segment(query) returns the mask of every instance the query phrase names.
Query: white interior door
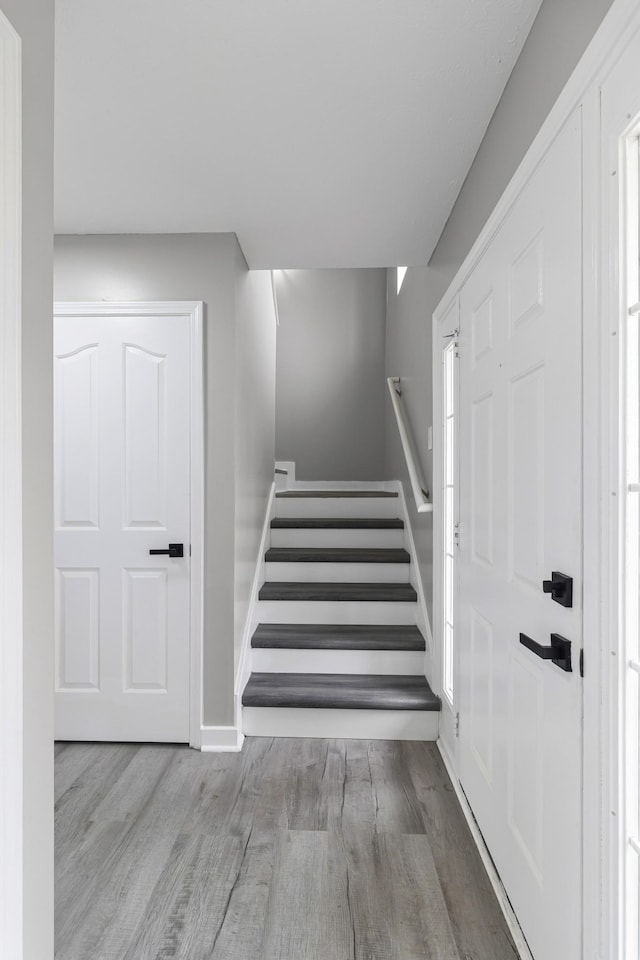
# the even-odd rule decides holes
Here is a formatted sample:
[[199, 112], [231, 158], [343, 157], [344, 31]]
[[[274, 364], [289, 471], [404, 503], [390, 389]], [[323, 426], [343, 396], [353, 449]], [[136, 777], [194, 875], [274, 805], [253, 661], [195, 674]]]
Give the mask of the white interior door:
[[[190, 324], [187, 316], [58, 315], [55, 319], [55, 518], [56, 658], [55, 733], [58, 739], [187, 742], [189, 736], [190, 638]], [[184, 556], [152, 555], [150, 550], [167, 550], [170, 544], [182, 545]]]
[[[581, 806], [582, 694], [580, 673], [582, 529], [581, 502], [581, 125], [578, 113], [567, 124], [519, 198], [463, 290], [460, 299], [460, 518], [458, 646], [459, 776], [535, 960], [579, 960], [581, 956]], [[537, 655], [520, 641], [520, 634], [549, 649], [553, 633], [571, 642], [571, 673]], [[543, 592], [543, 580], [550, 580], [553, 570], [573, 577], [573, 606], [565, 607]]]

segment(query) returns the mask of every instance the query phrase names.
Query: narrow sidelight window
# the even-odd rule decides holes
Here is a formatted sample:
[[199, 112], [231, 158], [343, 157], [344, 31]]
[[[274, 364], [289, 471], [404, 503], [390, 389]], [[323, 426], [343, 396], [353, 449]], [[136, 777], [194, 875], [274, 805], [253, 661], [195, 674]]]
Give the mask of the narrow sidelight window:
[[457, 526], [457, 466], [456, 443], [456, 395], [457, 391], [456, 372], [457, 343], [454, 338], [444, 351], [444, 399], [443, 403], [444, 417], [444, 476], [444, 515], [443, 520], [444, 546], [443, 602], [443, 691], [453, 706], [454, 699], [454, 615], [456, 572]]
[[640, 142], [637, 131], [627, 142], [625, 190], [626, 248], [625, 254], [626, 282], [623, 286], [626, 296], [620, 340], [621, 424], [621, 531], [622, 555], [621, 602], [623, 664], [622, 729], [624, 748], [624, 828], [622, 838], [623, 854], [621, 866], [624, 873], [625, 958], [637, 958], [640, 954], [640, 645], [640, 592], [639, 588], [640, 550], [640, 341], [639, 333], [640, 315]]

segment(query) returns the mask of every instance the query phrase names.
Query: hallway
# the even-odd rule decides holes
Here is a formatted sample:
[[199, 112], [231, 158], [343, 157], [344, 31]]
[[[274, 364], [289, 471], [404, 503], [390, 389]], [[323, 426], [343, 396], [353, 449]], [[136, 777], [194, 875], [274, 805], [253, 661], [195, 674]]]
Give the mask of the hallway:
[[180, 746], [61, 743], [56, 746], [56, 959], [62, 960], [311, 960], [513, 960], [517, 954], [435, 744], [416, 742], [248, 738], [240, 754], [204, 754]]

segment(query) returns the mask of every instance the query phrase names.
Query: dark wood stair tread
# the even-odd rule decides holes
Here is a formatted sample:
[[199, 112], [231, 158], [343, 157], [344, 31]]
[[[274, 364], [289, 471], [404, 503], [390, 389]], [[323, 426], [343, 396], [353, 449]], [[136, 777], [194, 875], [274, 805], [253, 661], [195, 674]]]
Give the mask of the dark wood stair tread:
[[397, 498], [399, 493], [381, 490], [293, 490], [289, 491], [281, 491], [276, 493], [276, 498], [320, 498], [324, 499], [331, 498]]
[[272, 520], [270, 525], [272, 529], [404, 529], [404, 522], [398, 518], [280, 518], [276, 517]]
[[259, 592], [259, 600], [320, 601], [334, 601], [417, 602], [416, 590], [408, 583], [376, 583], [367, 582], [361, 583], [345, 582], [280, 582], [275, 581], [264, 583]]
[[287, 624], [259, 624], [251, 640], [252, 648], [273, 649], [367, 650], [425, 651], [425, 639], [416, 625], [361, 625]]
[[270, 562], [320, 562], [343, 563], [393, 563], [408, 564], [411, 560], [408, 552], [401, 548], [339, 548], [317, 547], [304, 548], [296, 547], [272, 547], [265, 553], [265, 561]]
[[252, 673], [242, 697], [243, 706], [251, 707], [294, 707], [317, 708], [439, 711], [441, 707], [440, 700], [433, 692], [424, 677], [338, 674]]

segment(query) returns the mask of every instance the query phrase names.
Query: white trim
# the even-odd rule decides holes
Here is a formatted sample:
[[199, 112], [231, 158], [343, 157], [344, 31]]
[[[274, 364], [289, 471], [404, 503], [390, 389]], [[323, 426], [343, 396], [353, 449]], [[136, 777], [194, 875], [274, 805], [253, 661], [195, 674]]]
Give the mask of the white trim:
[[456, 295], [445, 312], [438, 321], [434, 318], [432, 330], [433, 435], [433, 456], [432, 495], [434, 507], [433, 524], [433, 619], [436, 638], [433, 651], [433, 689], [442, 699], [441, 724], [441, 738], [455, 749], [455, 684], [457, 680], [456, 658], [454, 662], [454, 704], [443, 692], [443, 648], [444, 640], [442, 629], [444, 618], [443, 605], [444, 585], [443, 568], [441, 559], [444, 555], [444, 499], [443, 495], [444, 475], [443, 451], [444, 447], [443, 417], [444, 359], [443, 342], [447, 344], [450, 340], [442, 341], [446, 331], [452, 332], [459, 330], [460, 314], [459, 296]]
[[21, 39], [0, 11], [0, 145], [2, 149], [0, 168], [0, 336], [0, 736], [2, 771], [0, 778], [0, 959], [19, 960], [23, 955], [24, 892], [23, 887], [23, 836], [25, 827], [23, 815], [23, 653], [22, 538], [22, 412], [21, 305], [22, 271], [22, 137]]
[[190, 322], [190, 406], [191, 428], [190, 467], [191, 488], [190, 529], [191, 560], [190, 577], [190, 676], [189, 743], [194, 748], [200, 748], [203, 711], [203, 611], [204, 569], [204, 398], [203, 375], [203, 301], [102, 302], [58, 302], [54, 304], [54, 316], [110, 316], [125, 317], [164, 316], [187, 316]]
[[265, 737], [340, 739], [437, 741], [439, 724], [439, 711], [424, 711], [410, 710], [286, 707], [256, 707], [246, 706], [244, 710], [244, 731], [246, 736]]
[[242, 643], [236, 674], [236, 678], [234, 694], [235, 700], [235, 722], [238, 729], [242, 731], [242, 694], [251, 674], [251, 639], [259, 622], [258, 609], [260, 587], [264, 581], [265, 554], [269, 544], [270, 536], [270, 524], [275, 514], [275, 498], [276, 486], [274, 481], [271, 486], [268, 498], [261, 538], [259, 546]]
[[437, 746], [450, 779], [476, 847], [481, 858], [489, 879], [521, 960], [534, 960], [495, 866], [467, 799], [455, 774], [455, 765], [446, 745], [440, 737], [437, 742]]
[[402, 482], [394, 481], [398, 493], [399, 515], [404, 524], [404, 547], [410, 555], [409, 576], [410, 582], [416, 591], [418, 600], [418, 607], [417, 624], [425, 638], [425, 675], [431, 686], [433, 671], [433, 638], [424, 589], [411, 524]]
[[239, 752], [242, 748], [244, 740], [244, 736], [237, 726], [211, 726], [201, 725], [199, 732], [200, 751], [205, 752]]
[[205, 482], [204, 386], [203, 375], [204, 354], [203, 333], [203, 302], [196, 302], [192, 304], [191, 319], [191, 459], [190, 470], [191, 492], [190, 517], [191, 529], [190, 610], [191, 614], [190, 635], [191, 668], [190, 675], [190, 746], [197, 749], [201, 743], [201, 728], [203, 717], [204, 573], [204, 542]]

